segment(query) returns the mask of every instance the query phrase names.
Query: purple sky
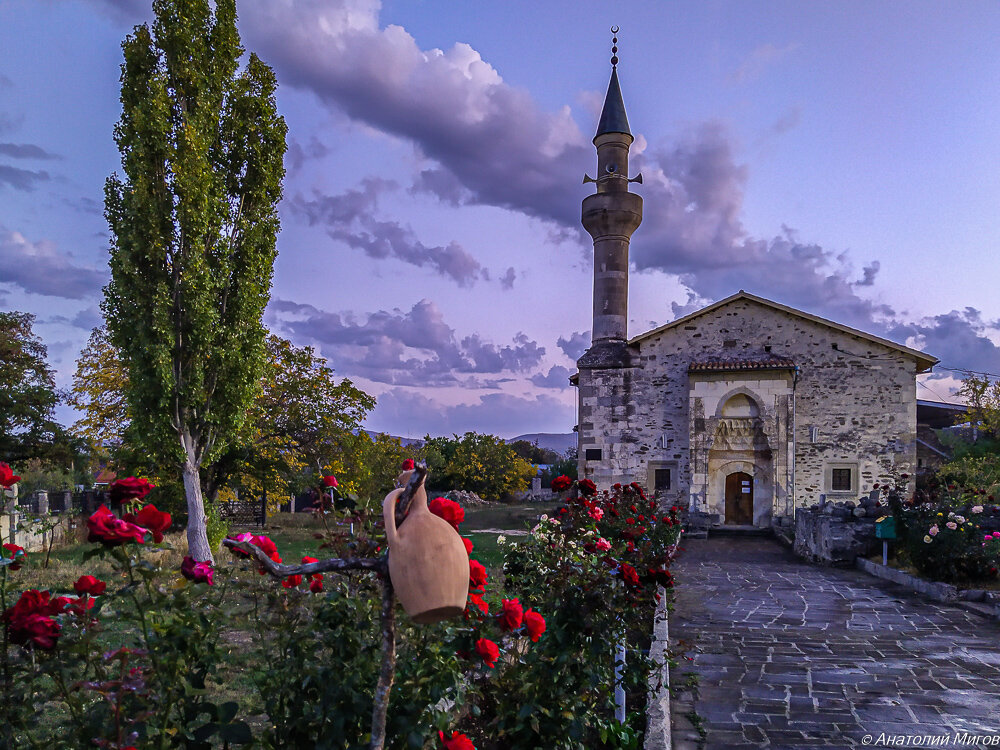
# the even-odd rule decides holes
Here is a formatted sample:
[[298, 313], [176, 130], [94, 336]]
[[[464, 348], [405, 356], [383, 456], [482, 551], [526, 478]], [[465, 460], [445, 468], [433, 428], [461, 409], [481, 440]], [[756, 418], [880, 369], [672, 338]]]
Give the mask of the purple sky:
[[[243, 42], [275, 68], [289, 133], [283, 223], [267, 325], [296, 343], [316, 345], [336, 370], [379, 398], [368, 427], [407, 436], [480, 430], [508, 436], [535, 431], [566, 432], [574, 423], [573, 394], [566, 380], [589, 338], [592, 246], [579, 225], [582, 177], [596, 162], [591, 141], [609, 73], [610, 24], [620, 24], [620, 78], [634, 134], [632, 169], [644, 173], [645, 221], [633, 237], [629, 332], [638, 333], [742, 289], [924, 349], [950, 367], [1000, 373], [994, 252], [1000, 243], [1000, 60], [1000, 6], [993, 2], [860, 3], [742, 2], [498, 2], [459, 6], [441, 1], [244, 0], [240, 6]], [[111, 131], [118, 117], [119, 42], [148, 13], [149, 0], [10, 0], [0, 3], [0, 308], [34, 312], [61, 385], [67, 385], [90, 328], [100, 322], [97, 304], [107, 275], [107, 229], [101, 213], [103, 181], [119, 165]], [[956, 373], [942, 368], [917, 394], [930, 399], [948, 395]]]

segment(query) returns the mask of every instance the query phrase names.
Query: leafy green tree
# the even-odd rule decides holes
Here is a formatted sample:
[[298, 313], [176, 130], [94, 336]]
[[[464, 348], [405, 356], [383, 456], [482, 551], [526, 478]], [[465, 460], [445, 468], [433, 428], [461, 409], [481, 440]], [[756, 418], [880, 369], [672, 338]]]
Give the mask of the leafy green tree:
[[520, 457], [533, 464], [552, 464], [560, 460], [561, 456], [554, 451], [547, 449], [541, 448], [538, 444], [537, 440], [533, 443], [526, 440], [520, 440], [509, 443], [512, 450]]
[[359, 430], [344, 445], [344, 450], [336, 457], [342, 466], [338, 475], [347, 491], [354, 493], [364, 501], [374, 501], [380, 505], [382, 499], [394, 486], [394, 481], [400, 472], [403, 461], [407, 459], [419, 459], [419, 454], [411, 448], [402, 445], [400, 439], [383, 433], [377, 434], [373, 437], [363, 430]]
[[71, 389], [66, 401], [83, 415], [71, 428], [72, 432], [85, 442], [95, 460], [106, 460], [122, 446], [123, 435], [130, 422], [127, 406], [126, 391], [128, 380], [128, 371], [119, 351], [111, 342], [106, 328], [102, 326], [93, 329], [86, 345], [77, 361]]
[[134, 435], [150, 454], [171, 461], [182, 473], [188, 512], [188, 545], [193, 558], [211, 561], [199, 470], [222, 452], [239, 433], [258, 387], [265, 354], [261, 316], [269, 298], [279, 220], [276, 205], [281, 198], [286, 127], [276, 108], [274, 73], [252, 53], [241, 72], [239, 62], [243, 51], [237, 30], [235, 0], [153, 0], [153, 26], [139, 25], [125, 41], [121, 80], [122, 116], [115, 130], [124, 176], [112, 175], [105, 185], [105, 211], [112, 234], [111, 277], [103, 304], [110, 340], [121, 352], [129, 374], [127, 397]]
[[462, 437], [426, 437], [423, 452], [431, 473], [431, 480], [436, 488], [460, 489], [474, 492], [486, 498], [499, 499], [513, 492], [526, 489], [536, 470], [532, 464], [520, 457], [514, 449], [500, 437], [467, 431]]
[[[304, 479], [315, 487], [314, 469], [342, 476], [348, 455], [356, 449], [356, 437], [366, 416], [375, 405], [375, 399], [354, 386], [349, 379], [336, 379], [325, 359], [317, 356], [311, 347], [297, 347], [279, 336], [269, 335], [266, 340], [267, 360], [261, 380], [260, 392], [255, 400], [239, 437], [204, 473], [208, 493], [213, 499], [220, 488], [237, 486], [253, 493], [266, 492], [277, 494], [300, 491]], [[354, 491], [355, 487], [345, 486], [345, 491]]]
[[47, 348], [33, 332], [34, 315], [13, 311], [0, 313], [0, 462], [20, 462], [32, 457], [65, 457], [66, 440], [64, 431], [54, 420], [54, 409], [59, 401], [52, 370], [46, 362]]

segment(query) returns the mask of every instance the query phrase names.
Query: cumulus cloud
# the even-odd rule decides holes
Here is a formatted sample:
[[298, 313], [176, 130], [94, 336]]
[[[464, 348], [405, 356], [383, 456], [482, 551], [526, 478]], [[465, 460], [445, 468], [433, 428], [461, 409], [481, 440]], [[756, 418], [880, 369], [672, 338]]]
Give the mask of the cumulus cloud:
[[567, 368], [559, 365], [556, 365], [551, 367], [547, 373], [537, 373], [530, 378], [531, 383], [541, 388], [548, 388], [561, 389], [569, 387], [569, 377], [574, 373]]
[[500, 345], [485, 341], [477, 334], [459, 338], [454, 329], [446, 323], [440, 310], [432, 301], [422, 300], [405, 312], [398, 310], [375, 312], [362, 320], [351, 314], [322, 311], [312, 306], [276, 299], [269, 308], [275, 324], [297, 338], [315, 342], [339, 371], [374, 381], [398, 385], [496, 387], [500, 381], [493, 379], [478, 383], [476, 376], [526, 372], [536, 367], [546, 350], [521, 332], [508, 344]]
[[589, 331], [574, 332], [568, 337], [559, 337], [557, 340], [557, 345], [564, 353], [568, 357], [574, 361], [578, 360], [591, 344], [591, 332]]
[[369, 420], [368, 428], [391, 432], [407, 425], [410, 436], [460, 434], [468, 431], [489, 432], [508, 438], [531, 432], [569, 432], [574, 422], [574, 410], [571, 403], [548, 395], [541, 395], [533, 398], [516, 396], [504, 393], [489, 393], [470, 404], [447, 405], [419, 393], [404, 388], [394, 388], [377, 397], [377, 405]]
[[0, 226], [0, 283], [12, 284], [30, 293], [74, 299], [80, 299], [98, 294], [106, 280], [105, 272], [76, 265], [69, 254], [58, 251], [52, 243], [47, 241], [31, 242], [22, 235]]
[[400, 26], [379, 26], [379, 3], [372, 0], [275, 0], [255, 6], [242, 16], [244, 32], [264, 59], [275, 66], [281, 80], [312, 91], [329, 106], [382, 131], [411, 140], [424, 155], [438, 162], [440, 167], [420, 176], [414, 185], [452, 203], [472, 202], [505, 207], [568, 225], [578, 218], [579, 205], [566, 185], [578, 182], [581, 169], [594, 160], [590, 145], [576, 125], [567, 106], [554, 113], [542, 110], [527, 92], [504, 83], [499, 73], [470, 46], [459, 42], [447, 50], [422, 50], [413, 37]]
[[508, 267], [508, 268], [504, 275], [500, 278], [500, 282], [503, 289], [508, 290], [513, 288], [516, 278], [516, 273], [514, 267]]
[[[446, 50], [422, 48], [403, 27], [381, 24], [378, 0], [274, 0], [245, 7], [240, 25], [247, 43], [276, 68], [280, 81], [310, 91], [329, 107], [375, 129], [408, 140], [433, 164], [419, 173], [410, 190], [433, 194], [448, 205], [487, 204], [545, 220], [550, 240], [580, 243], [578, 194], [568, 189], [595, 160], [589, 137], [579, 130], [567, 106], [553, 112], [540, 107], [526, 91], [513, 87], [470, 45], [458, 43]], [[736, 160], [734, 139], [720, 123], [703, 123], [671, 140], [641, 148], [641, 133], [633, 149], [633, 168], [644, 173], [645, 218], [632, 243], [632, 259], [638, 269], [677, 275], [698, 300], [716, 300], [742, 289], [873, 332], [897, 336], [921, 329], [929, 351], [948, 342], [934, 333], [961, 327], [979, 357], [993, 357], [985, 332], [962, 314], [908, 324], [891, 308], [868, 298], [879, 268], [876, 260], [858, 271], [847, 255], [801, 238], [784, 226], [770, 237], [750, 237], [741, 220], [747, 169]], [[345, 242], [376, 257], [397, 257], [470, 284], [479, 263], [458, 246], [427, 247], [396, 221], [336, 227]], [[793, 45], [764, 44], [752, 51], [733, 74], [734, 83], [747, 83], [798, 49]], [[139, 13], [139, 0], [93, 0], [120, 12]], [[777, 134], [795, 126], [801, 114], [795, 109], [777, 118], [772, 129]]]
[[6, 165], [0, 164], [0, 186], [5, 184], [16, 190], [28, 192], [33, 191], [39, 182], [48, 182], [51, 178], [47, 171], [35, 171], [22, 169]]
[[890, 326], [888, 333], [893, 339], [906, 342], [939, 358], [943, 368], [958, 368], [986, 372], [1000, 373], [1000, 349], [987, 334], [996, 334], [1000, 329], [998, 323], [983, 320], [981, 312], [974, 308], [968, 307], [961, 311], [954, 310], [948, 313], [930, 317], [914, 323], [897, 323]]

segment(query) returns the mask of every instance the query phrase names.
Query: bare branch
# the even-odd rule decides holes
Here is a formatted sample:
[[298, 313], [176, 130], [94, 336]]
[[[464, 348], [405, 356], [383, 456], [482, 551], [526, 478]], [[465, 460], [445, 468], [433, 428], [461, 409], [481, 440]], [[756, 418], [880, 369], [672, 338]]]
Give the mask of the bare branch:
[[386, 718], [390, 695], [394, 680], [395, 664], [395, 600], [394, 589], [390, 578], [387, 573], [381, 575], [382, 586], [381, 623], [381, 646], [382, 658], [378, 681], [374, 697], [372, 716], [372, 728], [370, 750], [383, 750], [386, 737]]
[[395, 511], [395, 520], [397, 528], [402, 524], [406, 517], [414, 494], [424, 481], [428, 473], [428, 470], [425, 461], [415, 465], [413, 473], [398, 500]]
[[293, 565], [287, 565], [274, 562], [258, 547], [247, 542], [240, 542], [230, 539], [224, 539], [223, 544], [231, 549], [239, 550], [255, 557], [268, 573], [277, 578], [284, 578], [294, 575], [310, 575], [319, 573], [343, 571], [355, 569], [368, 570], [381, 573], [387, 569], [386, 557], [372, 558], [330, 558], [313, 563]]

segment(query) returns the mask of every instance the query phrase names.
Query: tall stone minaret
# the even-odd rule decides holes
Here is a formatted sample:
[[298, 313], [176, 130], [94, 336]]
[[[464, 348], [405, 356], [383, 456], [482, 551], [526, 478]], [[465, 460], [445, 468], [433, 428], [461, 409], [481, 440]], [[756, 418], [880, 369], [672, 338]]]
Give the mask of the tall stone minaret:
[[[622, 344], [627, 340], [628, 256], [630, 237], [642, 221], [642, 198], [629, 192], [628, 163], [629, 149], [634, 139], [630, 131], [617, 74], [617, 39], [615, 35], [612, 60], [613, 67], [602, 113], [593, 143], [596, 147], [598, 160], [597, 193], [584, 199], [582, 206], [582, 223], [594, 240], [593, 345]], [[634, 179], [641, 183], [641, 175]]]
[[593, 479], [602, 489], [616, 483], [634, 481], [637, 467], [628, 446], [631, 439], [630, 421], [635, 413], [632, 395], [634, 374], [639, 364], [627, 342], [629, 239], [642, 220], [642, 198], [628, 190], [630, 182], [642, 182], [641, 174], [630, 180], [628, 176], [629, 149], [634, 139], [630, 131], [617, 74], [617, 36], [613, 38], [612, 74], [594, 142], [597, 150], [598, 172], [596, 179], [585, 177], [584, 182], [596, 182], [597, 192], [583, 200], [582, 223], [594, 240], [594, 283], [592, 345], [577, 362], [579, 372], [573, 381], [578, 387], [579, 476]]

